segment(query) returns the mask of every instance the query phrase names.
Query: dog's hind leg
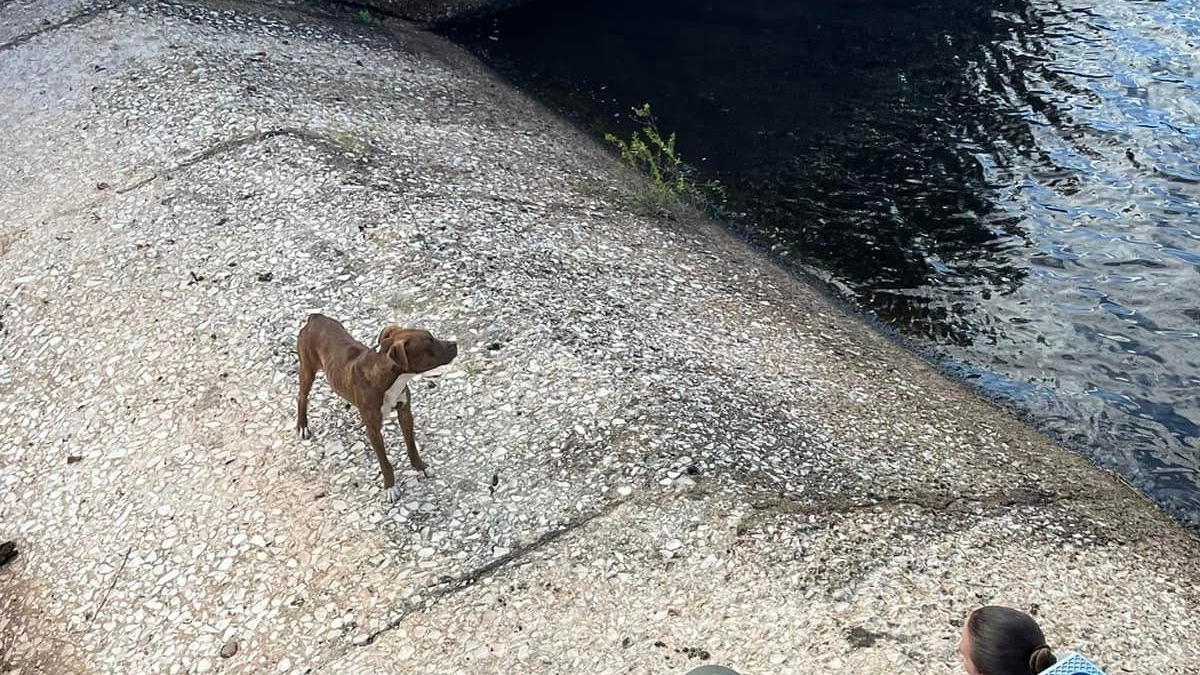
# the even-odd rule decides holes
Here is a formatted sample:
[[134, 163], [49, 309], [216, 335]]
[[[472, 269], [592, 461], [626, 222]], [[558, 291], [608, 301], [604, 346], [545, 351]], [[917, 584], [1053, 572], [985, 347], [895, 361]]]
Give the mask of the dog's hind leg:
[[309, 394], [316, 375], [316, 368], [310, 357], [307, 357], [304, 349], [300, 347], [298, 351], [299, 359], [299, 389], [297, 401], [297, 431], [300, 439], [311, 439], [307, 417]]

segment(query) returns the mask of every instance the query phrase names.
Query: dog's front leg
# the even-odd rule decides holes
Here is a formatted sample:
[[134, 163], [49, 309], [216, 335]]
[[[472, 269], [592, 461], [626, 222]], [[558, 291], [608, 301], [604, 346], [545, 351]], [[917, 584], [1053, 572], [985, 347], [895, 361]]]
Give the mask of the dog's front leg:
[[390, 502], [396, 501], [400, 495], [399, 487], [395, 483], [394, 471], [386, 453], [382, 432], [382, 412], [377, 410], [360, 410], [366, 432], [378, 460], [384, 479], [385, 501]]
[[414, 428], [414, 422], [411, 409], [411, 399], [407, 400], [402, 400], [396, 409], [397, 415], [404, 439], [411, 466], [416, 470], [422, 472], [428, 477], [428, 468], [419, 455], [415, 441]]

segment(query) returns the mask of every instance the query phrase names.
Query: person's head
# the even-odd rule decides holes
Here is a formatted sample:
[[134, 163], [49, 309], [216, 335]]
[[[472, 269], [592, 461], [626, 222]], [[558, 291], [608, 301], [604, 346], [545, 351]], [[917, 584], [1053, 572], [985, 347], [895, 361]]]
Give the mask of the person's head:
[[973, 611], [964, 624], [959, 646], [959, 653], [968, 675], [1035, 675], [1055, 664], [1056, 660], [1046, 642], [1043, 632], [1032, 617], [1012, 608], [997, 606], [986, 606]]

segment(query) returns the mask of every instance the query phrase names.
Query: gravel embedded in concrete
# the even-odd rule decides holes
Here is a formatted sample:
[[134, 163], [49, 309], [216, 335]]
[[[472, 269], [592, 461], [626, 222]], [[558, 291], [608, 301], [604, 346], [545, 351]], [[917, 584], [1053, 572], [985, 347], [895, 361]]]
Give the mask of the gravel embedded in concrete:
[[[595, 145], [501, 85], [457, 49], [399, 24], [379, 31], [249, 5], [16, 1], [0, 9], [0, 429], [0, 539], [15, 539], [22, 555], [0, 571], [0, 667], [31, 673], [507, 672], [676, 672], [709, 659], [761, 673], [903, 669], [952, 674], [955, 620], [983, 601], [1037, 608], [1056, 646], [1080, 646], [1112, 671], [1200, 672], [1197, 544], [1136, 494], [902, 352], [718, 229], [688, 216], [669, 221], [640, 212], [636, 184]], [[415, 385], [417, 436], [434, 478], [403, 472], [405, 499], [384, 505], [379, 473], [355, 418], [319, 380], [311, 405], [314, 441], [294, 438], [295, 334], [311, 310], [337, 317], [365, 341], [386, 321], [419, 324], [464, 343], [452, 372]], [[395, 464], [405, 465], [396, 423], [384, 429]]]

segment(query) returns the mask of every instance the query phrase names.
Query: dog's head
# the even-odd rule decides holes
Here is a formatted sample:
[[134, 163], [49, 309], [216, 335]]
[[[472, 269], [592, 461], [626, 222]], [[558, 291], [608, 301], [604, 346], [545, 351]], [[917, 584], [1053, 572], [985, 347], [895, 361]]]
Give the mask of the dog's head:
[[439, 340], [426, 330], [401, 328], [395, 325], [390, 324], [383, 327], [378, 337], [378, 352], [387, 356], [401, 368], [404, 373], [421, 373], [448, 364], [457, 356], [458, 350], [457, 343], [453, 341]]

